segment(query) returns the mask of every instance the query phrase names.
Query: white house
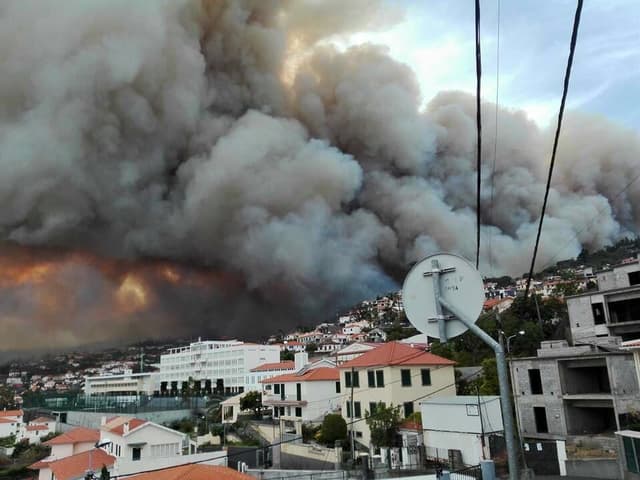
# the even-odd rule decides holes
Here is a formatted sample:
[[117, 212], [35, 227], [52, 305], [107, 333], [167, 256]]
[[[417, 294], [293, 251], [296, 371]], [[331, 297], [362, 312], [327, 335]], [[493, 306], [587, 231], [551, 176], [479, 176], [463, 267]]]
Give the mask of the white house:
[[89, 450], [64, 457], [60, 459], [42, 460], [31, 465], [29, 468], [35, 470], [39, 470], [38, 480], [80, 480], [85, 478], [86, 473], [90, 470], [99, 473], [104, 465], [111, 472], [116, 459], [102, 450], [103, 449], [93, 448]]
[[187, 436], [182, 433], [154, 423], [149, 421], [136, 418], [122, 417], [115, 417], [107, 420], [104, 416], [100, 428], [101, 442], [107, 439], [111, 442], [105, 449], [119, 459], [137, 461], [148, 458], [171, 457], [182, 455], [183, 445]]
[[30, 444], [35, 444], [40, 443], [42, 438], [56, 431], [56, 420], [45, 417], [39, 417], [23, 425], [20, 435], [21, 439], [27, 439]]
[[8, 437], [12, 435], [19, 437], [23, 424], [23, 410], [0, 410], [0, 437]]
[[295, 370], [295, 363], [292, 359], [288, 361], [266, 363], [258, 366], [250, 370], [247, 383], [246, 382], [247, 387], [245, 391], [262, 391], [262, 386], [261, 381], [274, 376], [289, 373], [293, 373]]
[[[485, 458], [490, 458], [488, 435], [503, 431], [503, 427], [500, 400], [499, 396], [447, 396], [426, 399], [420, 402], [423, 430], [424, 444], [426, 448], [428, 458], [448, 459], [457, 455], [465, 465], [475, 465]], [[483, 435], [485, 448], [483, 453]]]
[[350, 344], [339, 350], [335, 354], [335, 358], [337, 359], [337, 363], [340, 364], [353, 359], [379, 346], [379, 344], [373, 343], [354, 343]]

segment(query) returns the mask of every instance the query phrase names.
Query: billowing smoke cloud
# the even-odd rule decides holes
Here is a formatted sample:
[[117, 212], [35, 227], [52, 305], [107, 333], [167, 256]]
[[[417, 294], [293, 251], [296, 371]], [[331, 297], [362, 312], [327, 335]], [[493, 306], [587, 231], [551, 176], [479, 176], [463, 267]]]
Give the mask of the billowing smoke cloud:
[[[213, 295], [204, 303], [187, 299], [161, 303], [166, 320], [156, 317], [140, 335], [183, 322], [187, 331], [229, 317], [238, 326], [268, 317], [276, 322], [305, 322], [293, 313], [323, 315], [351, 302], [394, 288], [392, 275], [426, 254], [443, 249], [475, 257], [475, 109], [473, 97], [457, 92], [441, 93], [421, 111], [420, 89], [410, 68], [393, 60], [382, 46], [362, 45], [341, 51], [331, 41], [352, 33], [384, 28], [400, 17], [377, 1], [165, 0], [150, 2], [68, 0], [63, 7], [53, 2], [19, 0], [0, 3], [0, 239], [32, 248], [59, 248], [121, 259], [161, 259], [193, 264], [241, 277], [242, 288], [229, 298]], [[637, 169], [640, 141], [637, 135], [599, 118], [572, 113], [566, 117], [538, 264], [577, 254], [582, 247], [599, 248], [625, 235], [635, 235], [640, 223], [640, 182], [618, 195]], [[500, 134], [495, 174], [484, 168], [482, 269], [485, 274], [522, 274], [528, 264], [541, 204], [553, 132], [540, 130], [521, 112], [499, 109]], [[51, 323], [61, 335], [75, 334], [70, 343], [94, 337], [75, 327], [92, 303], [91, 293], [72, 300]], [[82, 264], [72, 264], [59, 281], [98, 286], [87, 291], [102, 292], [103, 271], [83, 272]], [[2, 307], [3, 324], [18, 326], [8, 334], [17, 336], [29, 313], [18, 308]], [[114, 315], [89, 317], [89, 324], [109, 329]], [[487, 166], [493, 161], [493, 141], [485, 141], [483, 155]], [[485, 122], [484, 138], [493, 139], [493, 122]], [[495, 105], [484, 104], [485, 118], [492, 118]], [[3, 289], [5, 298], [20, 298], [20, 293]], [[127, 329], [113, 329], [113, 337]]]

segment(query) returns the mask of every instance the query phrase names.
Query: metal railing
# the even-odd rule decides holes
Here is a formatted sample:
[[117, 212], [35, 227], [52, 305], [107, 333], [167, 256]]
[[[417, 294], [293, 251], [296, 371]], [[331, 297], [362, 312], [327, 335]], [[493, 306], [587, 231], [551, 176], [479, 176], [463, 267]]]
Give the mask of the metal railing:
[[480, 465], [477, 465], [457, 470], [450, 473], [450, 480], [482, 480], [482, 473]]

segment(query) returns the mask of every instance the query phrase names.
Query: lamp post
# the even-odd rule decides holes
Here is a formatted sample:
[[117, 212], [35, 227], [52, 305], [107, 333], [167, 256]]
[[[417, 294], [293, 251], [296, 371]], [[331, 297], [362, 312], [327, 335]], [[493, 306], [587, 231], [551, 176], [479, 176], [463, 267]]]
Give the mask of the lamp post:
[[524, 336], [526, 332], [523, 330], [518, 331], [517, 333], [509, 336], [506, 336], [505, 332], [501, 330], [500, 329], [499, 333], [503, 339], [504, 338], [506, 337], [506, 345], [507, 355], [510, 356], [510, 343], [512, 339], [518, 336]]
[[[92, 460], [92, 456], [93, 448], [89, 452], [89, 466], [84, 479], [91, 480], [95, 478], [95, 474], [93, 470]], [[106, 438], [103, 440], [95, 443], [94, 448], [101, 448], [112, 443], [113, 442]]]

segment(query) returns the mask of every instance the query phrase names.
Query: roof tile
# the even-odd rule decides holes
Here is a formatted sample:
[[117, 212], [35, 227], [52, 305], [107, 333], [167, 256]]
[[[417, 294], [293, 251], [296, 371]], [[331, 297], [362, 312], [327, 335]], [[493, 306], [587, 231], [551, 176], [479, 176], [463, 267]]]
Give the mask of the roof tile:
[[296, 382], [319, 381], [339, 381], [339, 373], [338, 369], [331, 367], [320, 367], [318, 368], [310, 369], [300, 374], [296, 373], [280, 375], [263, 380], [261, 383], [279, 383]]
[[153, 471], [129, 477], [129, 480], [224, 480], [253, 480], [252, 476], [237, 471], [227, 467], [199, 464], [189, 464], [166, 469]]
[[400, 342], [393, 341], [381, 345], [364, 353], [356, 358], [346, 362], [340, 366], [341, 369], [350, 368], [361, 368], [379, 366], [414, 365], [455, 365], [454, 361], [441, 357], [416, 347]]

